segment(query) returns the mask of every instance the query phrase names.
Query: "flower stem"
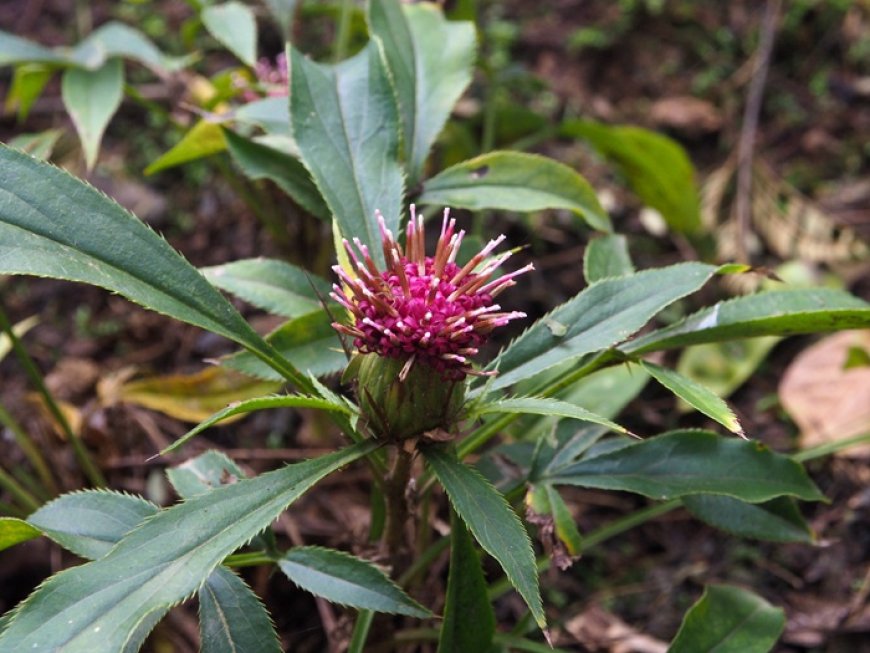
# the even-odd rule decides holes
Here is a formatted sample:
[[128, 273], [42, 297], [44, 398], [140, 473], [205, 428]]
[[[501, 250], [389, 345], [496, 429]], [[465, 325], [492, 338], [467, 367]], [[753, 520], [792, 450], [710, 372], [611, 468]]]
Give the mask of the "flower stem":
[[394, 571], [398, 571], [402, 566], [403, 558], [406, 551], [406, 528], [409, 517], [408, 504], [406, 496], [406, 489], [410, 480], [411, 469], [413, 461], [413, 450], [408, 449], [409, 443], [401, 443], [396, 448], [396, 453], [393, 466], [387, 479], [384, 490], [386, 503], [386, 523], [384, 540]]

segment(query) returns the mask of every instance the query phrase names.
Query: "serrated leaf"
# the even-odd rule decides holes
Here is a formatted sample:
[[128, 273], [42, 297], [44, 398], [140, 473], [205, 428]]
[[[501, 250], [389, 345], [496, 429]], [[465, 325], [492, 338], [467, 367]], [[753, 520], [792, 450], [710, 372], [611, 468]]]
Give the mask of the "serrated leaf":
[[63, 571], [49, 579], [26, 600], [8, 627], [0, 636], [0, 651], [52, 651], [61, 647], [68, 653], [91, 653], [96, 650], [121, 650], [143, 619], [165, 613], [169, 608], [192, 594], [224, 558], [264, 528], [288, 506], [321, 478], [377, 448], [378, 443], [366, 442], [332, 454], [218, 488], [159, 513], [124, 538], [102, 559]]
[[333, 602], [358, 609], [424, 618], [431, 616], [431, 612], [412, 599], [404, 592], [378, 568], [370, 563], [343, 552], [332, 549], [310, 546], [299, 546], [291, 549], [278, 561], [278, 565], [291, 581], [304, 590]]
[[722, 425], [733, 433], [745, 437], [743, 430], [736, 416], [725, 401], [704, 386], [684, 376], [673, 370], [645, 361], [640, 361], [640, 365], [658, 382], [688, 404]]
[[403, 129], [404, 158], [409, 174], [409, 185], [413, 185], [420, 176], [433, 142], [442, 129], [454, 105], [470, 82], [476, 47], [476, 38], [473, 22], [447, 22], [440, 9], [432, 4], [407, 5], [395, 0], [375, 0], [369, 3], [368, 13], [371, 32], [382, 43], [384, 55], [396, 90]]
[[763, 503], [751, 504], [726, 496], [708, 495], [683, 496], [683, 504], [692, 515], [710, 525], [735, 535], [767, 541], [813, 543], [812, 531], [804, 520], [794, 500], [789, 497], [780, 497]]
[[696, 233], [700, 228], [700, 195], [695, 180], [695, 171], [684, 149], [675, 141], [663, 135], [636, 126], [606, 125], [584, 120], [572, 120], [564, 122], [560, 131], [565, 136], [581, 138], [587, 141], [603, 156], [616, 165], [632, 189], [645, 204], [659, 211], [671, 229], [683, 233]]
[[626, 429], [607, 418], [600, 416], [577, 405], [556, 399], [531, 397], [518, 397], [477, 404], [474, 409], [474, 415], [511, 413], [518, 414], [529, 414], [564, 417], [602, 425], [619, 433], [627, 433]]
[[199, 591], [200, 653], [279, 653], [283, 650], [273, 624], [263, 604], [245, 582], [230, 570], [219, 566]]
[[64, 72], [62, 80], [62, 97], [65, 108], [71, 117], [81, 141], [88, 170], [94, 168], [103, 134], [110, 120], [120, 105], [123, 96], [124, 70], [122, 61], [116, 58], [106, 61], [99, 69], [91, 71], [78, 68], [70, 68]]
[[64, 132], [58, 129], [54, 129], [34, 134], [20, 134], [8, 142], [8, 146], [18, 149], [37, 159], [45, 161], [49, 159], [57, 142]]
[[375, 211], [381, 210], [388, 228], [397, 234], [405, 181], [399, 163], [399, 117], [387, 72], [375, 42], [370, 42], [359, 54], [335, 66], [317, 64], [307, 59], [293, 47], [289, 47], [290, 79], [290, 108], [292, 132], [304, 163], [346, 238], [358, 237], [368, 246], [376, 263], [383, 267], [383, 257]]
[[498, 151], [482, 155], [455, 165], [424, 182], [422, 194], [418, 200], [420, 204], [432, 204], [472, 210], [495, 209], [524, 212], [552, 209], [566, 209], [574, 212], [593, 228], [605, 232], [613, 231], [610, 218], [601, 206], [593, 189], [585, 179], [571, 168], [552, 159], [538, 155], [516, 152]]
[[447, 590], [445, 599], [444, 616], [439, 635], [438, 653], [453, 653], [459, 651], [473, 651], [484, 653], [490, 650], [495, 632], [495, 616], [489, 599], [487, 586], [479, 556], [474, 547], [474, 543], [461, 519], [453, 512], [451, 518], [451, 543]]
[[177, 466], [166, 470], [167, 477], [176, 493], [185, 500], [240, 479], [248, 477], [243, 470], [231, 459], [220, 451], [209, 450]]
[[538, 577], [534, 554], [528, 535], [519, 519], [503, 496], [474, 469], [465, 465], [454, 456], [437, 447], [429, 447], [422, 450], [424, 458], [445, 490], [454, 509], [468, 527], [476, 540], [487, 553], [497, 560], [511, 583], [525, 601], [539, 627], [544, 628], [546, 623], [538, 582]]
[[588, 285], [607, 278], [623, 276], [635, 272], [629, 253], [626, 236], [616, 234], [606, 234], [591, 238], [584, 253], [583, 266], [584, 276]]
[[870, 327], [870, 304], [846, 292], [832, 289], [800, 289], [796, 290], [769, 291], [725, 301], [699, 311], [676, 323], [638, 338], [620, 347], [622, 351], [636, 355], [695, 344], [769, 335], [789, 335], [825, 332]]
[[204, 25], [211, 35], [247, 65], [253, 67], [256, 62], [257, 38], [257, 30], [255, 17], [251, 8], [239, 2], [231, 1], [222, 4], [207, 6], [201, 11], [201, 18]]
[[169, 150], [151, 163], [144, 169], [144, 174], [148, 175], [221, 152], [227, 148], [224, 132], [219, 124], [205, 120], [200, 120]]
[[718, 653], [768, 653], [776, 643], [785, 625], [785, 613], [753, 593], [736, 587], [723, 585], [708, 585], [702, 597], [686, 614], [677, 636], [668, 648], [668, 653], [696, 653], [700, 651], [714, 651]]
[[549, 473], [541, 479], [550, 483], [635, 492], [651, 498], [664, 500], [694, 494], [721, 494], [753, 503], [766, 501], [779, 496], [792, 496], [809, 501], [826, 500], [800, 465], [787, 457], [773, 452], [760, 443], [721, 437], [711, 432], [699, 431], [674, 431], [594, 457], [589, 457]]
[[[486, 386], [489, 391], [504, 388], [541, 372], [557, 364], [564, 364], [583, 355], [607, 349], [625, 340], [637, 331], [662, 309], [703, 286], [718, 269], [714, 266], [697, 263], [683, 263], [664, 268], [648, 270], [615, 279], [606, 279], [591, 285], [535, 323], [508, 346], [487, 369], [498, 369], [499, 375]], [[567, 327], [564, 335], [556, 335], [547, 325], [547, 320], [553, 320]]]
[[26, 521], [12, 517], [0, 517], [0, 551], [20, 543], [34, 539], [42, 535], [41, 531], [30, 524]]
[[210, 282], [261, 309], [290, 318], [298, 317], [315, 311], [321, 307], [320, 298], [328, 298], [331, 288], [330, 284], [319, 276], [308, 273], [300, 268], [276, 259], [257, 258], [239, 260], [221, 265], [200, 269]]

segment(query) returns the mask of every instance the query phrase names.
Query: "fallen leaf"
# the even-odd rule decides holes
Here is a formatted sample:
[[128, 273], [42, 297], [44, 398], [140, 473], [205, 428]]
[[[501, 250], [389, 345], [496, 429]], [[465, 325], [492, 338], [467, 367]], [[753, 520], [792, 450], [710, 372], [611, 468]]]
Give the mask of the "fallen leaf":
[[615, 615], [604, 610], [597, 605], [593, 605], [569, 620], [565, 625], [565, 630], [573, 637], [575, 641], [591, 651], [606, 651], [610, 653], [666, 653], [668, 646], [665, 642], [638, 632]]

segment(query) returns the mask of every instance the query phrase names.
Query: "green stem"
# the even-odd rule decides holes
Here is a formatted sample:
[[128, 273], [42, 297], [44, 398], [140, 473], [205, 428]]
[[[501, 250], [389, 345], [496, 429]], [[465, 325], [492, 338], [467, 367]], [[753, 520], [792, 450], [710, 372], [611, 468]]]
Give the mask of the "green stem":
[[42, 376], [35, 363], [21, 343], [14, 331], [4, 310], [0, 304], [0, 327], [9, 337], [12, 348], [31, 382], [42, 396], [46, 406], [72, 445], [74, 453], [85, 474], [93, 485], [97, 487], [105, 486], [106, 482], [102, 474], [91, 458], [87, 450], [78, 435], [73, 430], [51, 393], [45, 385]]
[[837, 441], [824, 444], [802, 451], [795, 453], [790, 457], [797, 462], [805, 462], [831, 454], [858, 444], [870, 443], [870, 432]]
[[27, 515], [27, 511], [24, 510], [15, 505], [0, 501], [0, 516], [8, 516], [20, 518], [25, 518]]
[[17, 480], [0, 467], [0, 487], [4, 488], [8, 493], [20, 503], [29, 511], [36, 511], [40, 506], [39, 501], [18, 483]]
[[353, 5], [353, 0], [343, 0], [340, 13], [336, 36], [335, 47], [333, 57], [334, 63], [338, 63], [346, 57], [348, 51], [351, 32], [351, 21]]
[[384, 494], [386, 505], [386, 524], [384, 538], [388, 554], [394, 570], [400, 569], [405, 558], [406, 548], [406, 529], [409, 517], [408, 504], [406, 496], [406, 491], [410, 478], [411, 467], [413, 462], [413, 454], [404, 447], [402, 442], [396, 445], [396, 455], [393, 467], [385, 485]]
[[368, 635], [375, 615], [374, 611], [364, 610], [359, 612], [355, 623], [347, 653], [363, 653]]
[[231, 555], [224, 559], [223, 563], [225, 566], [237, 568], [246, 567], [257, 566], [265, 564], [271, 565], [276, 563], [276, 558], [264, 552], [245, 552]]
[[44, 458], [29, 435], [1, 403], [0, 406], [0, 421], [12, 434], [16, 442], [40, 478], [46, 489], [50, 494], [54, 495], [58, 494], [58, 489]]

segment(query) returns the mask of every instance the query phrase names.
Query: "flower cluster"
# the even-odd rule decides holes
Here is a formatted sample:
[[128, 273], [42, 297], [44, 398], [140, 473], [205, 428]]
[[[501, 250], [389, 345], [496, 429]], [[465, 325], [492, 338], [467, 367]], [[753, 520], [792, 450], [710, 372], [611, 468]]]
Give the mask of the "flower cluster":
[[242, 97], [247, 103], [260, 99], [264, 96], [271, 97], [287, 96], [289, 92], [289, 74], [287, 58], [285, 53], [281, 53], [275, 58], [274, 63], [267, 58], [260, 58], [253, 67], [256, 80], [252, 85], [249, 79], [239, 74], [233, 75], [233, 85], [241, 91]]
[[455, 262], [465, 231], [456, 231], [455, 220], [449, 217], [449, 209], [445, 209], [440, 234], [434, 256], [426, 256], [423, 219], [412, 204], [404, 248], [398, 243], [378, 212], [386, 271], [378, 271], [366, 245], [354, 238], [357, 252], [346, 239], [344, 245], [355, 269], [352, 274], [338, 265], [333, 268], [343, 285], [335, 285], [331, 296], [350, 312], [355, 323], [351, 326], [333, 324], [338, 331], [353, 338], [354, 346], [362, 353], [370, 353], [406, 361], [402, 371], [402, 379], [416, 362], [428, 365], [447, 379], [459, 380], [470, 374], [483, 374], [472, 368], [469, 359], [477, 353], [493, 329], [525, 315], [521, 312], [503, 312], [493, 299], [505, 289], [515, 284], [514, 278], [534, 267], [530, 265], [495, 279], [490, 277], [511, 255], [511, 251], [487, 258], [504, 239], [504, 235], [492, 240], [462, 267]]

